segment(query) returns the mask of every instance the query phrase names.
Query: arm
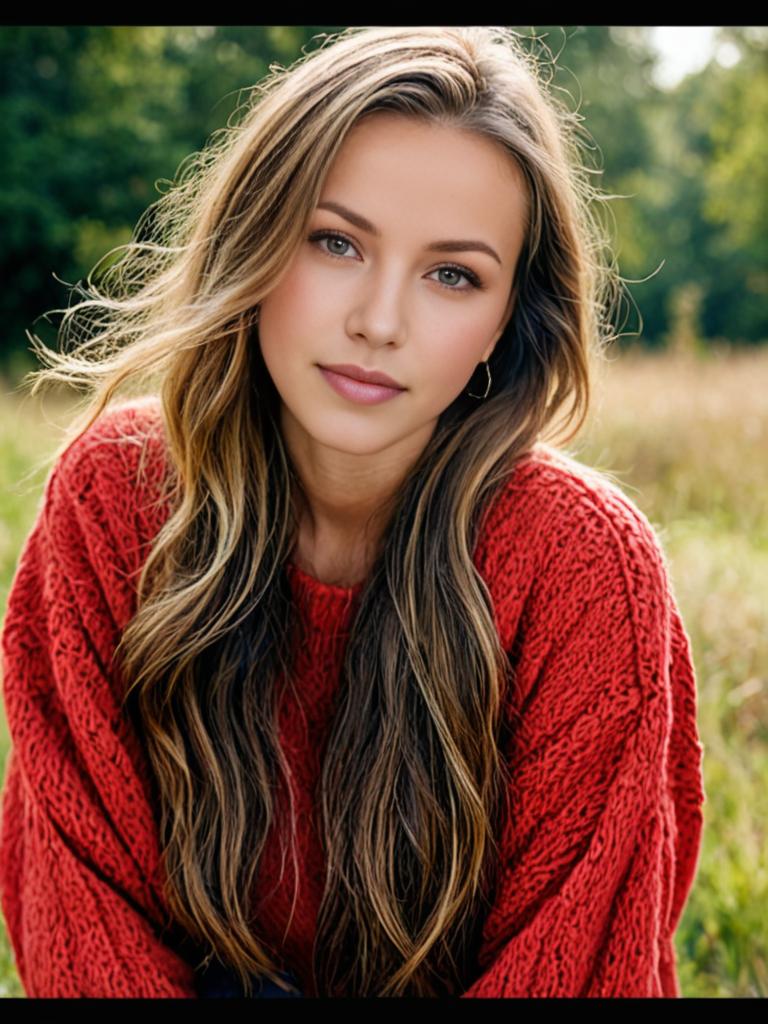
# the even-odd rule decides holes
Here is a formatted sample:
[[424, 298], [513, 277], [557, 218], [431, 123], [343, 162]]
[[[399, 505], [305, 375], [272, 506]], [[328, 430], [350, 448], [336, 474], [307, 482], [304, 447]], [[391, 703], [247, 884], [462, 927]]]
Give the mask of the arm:
[[[196, 997], [192, 968], [174, 949], [163, 928], [168, 922], [161, 894], [156, 828], [147, 787], [148, 770], [137, 740], [121, 717], [119, 683], [107, 666], [120, 634], [114, 615], [114, 596], [104, 582], [111, 554], [105, 530], [93, 529], [92, 510], [99, 507], [97, 493], [70, 495], [60, 463], [49, 478], [39, 514], [22, 551], [8, 599], [2, 637], [4, 703], [12, 744], [4, 780], [0, 840], [0, 900], [20, 979], [29, 997]], [[112, 560], [108, 572], [120, 575]]]
[[463, 997], [567, 996], [620, 997], [680, 996], [672, 937], [695, 874], [702, 824], [701, 745], [697, 736], [695, 685], [689, 646], [669, 583], [663, 555], [649, 525], [623, 514], [616, 523], [594, 510], [588, 529], [564, 544], [535, 589], [524, 619], [521, 652], [516, 668], [515, 725], [508, 758], [511, 784], [509, 817], [501, 840], [502, 862], [495, 900], [485, 923], [478, 961], [482, 972]]

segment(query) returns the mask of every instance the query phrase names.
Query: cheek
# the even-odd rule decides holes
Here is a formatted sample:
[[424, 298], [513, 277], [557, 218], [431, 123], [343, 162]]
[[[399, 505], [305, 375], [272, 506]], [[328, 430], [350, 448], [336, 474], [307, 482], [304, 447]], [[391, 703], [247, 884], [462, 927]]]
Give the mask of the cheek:
[[473, 331], [451, 332], [450, 336], [443, 335], [441, 342], [431, 346], [426, 362], [425, 378], [432, 380], [439, 388], [455, 395], [461, 391], [476, 368], [488, 343], [489, 337], [487, 333], [478, 333], [476, 327]]
[[300, 253], [277, 288], [273, 290], [264, 302], [264, 308], [277, 326], [284, 327], [297, 322], [296, 311], [302, 310], [302, 320], [307, 320], [334, 308], [333, 296], [320, 275], [313, 271], [311, 259]]
[[317, 327], [324, 304], [331, 311], [332, 305], [307, 272], [297, 265], [293, 270], [289, 271], [279, 284], [262, 302], [259, 323], [259, 336], [262, 354], [269, 369], [279, 372], [280, 368], [293, 366], [294, 362], [303, 363], [309, 346], [314, 351], [313, 341], [317, 340]]

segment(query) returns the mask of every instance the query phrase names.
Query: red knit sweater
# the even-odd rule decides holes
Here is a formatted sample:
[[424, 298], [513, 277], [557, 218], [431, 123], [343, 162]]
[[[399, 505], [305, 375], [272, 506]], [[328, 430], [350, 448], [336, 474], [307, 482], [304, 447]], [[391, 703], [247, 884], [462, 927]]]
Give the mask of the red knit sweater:
[[[513, 659], [515, 731], [509, 749], [512, 812], [500, 838], [503, 859], [494, 903], [485, 921], [476, 979], [463, 995], [470, 997], [557, 996], [680, 996], [672, 938], [697, 870], [705, 799], [691, 651], [671, 587], [666, 556], [648, 519], [613, 483], [548, 446], [538, 445], [518, 465], [489, 511], [473, 558], [492, 595], [501, 643]], [[2, 636], [3, 692], [12, 745], [4, 773], [0, 845], [0, 900], [22, 984], [31, 997], [197, 997], [195, 970], [166, 936], [156, 812], [150, 797], [148, 761], [138, 738], [120, 715], [118, 683], [106, 670], [120, 632], [135, 611], [135, 579], [166, 512], [152, 506], [146, 490], [165, 471], [162, 423], [157, 402], [133, 401], [107, 412], [60, 457], [47, 479], [36, 520], [21, 553], [8, 600]], [[294, 774], [301, 843], [301, 897], [285, 938], [294, 883], [289, 857], [282, 886], [269, 895], [279, 871], [279, 845], [271, 839], [260, 870], [265, 900], [259, 916], [262, 937], [281, 953], [306, 995], [312, 995], [309, 964], [324, 871], [323, 851], [309, 822], [312, 790], [330, 714], [347, 629], [359, 589], [329, 586], [289, 564], [289, 580], [312, 630], [309, 646], [299, 654], [296, 689], [303, 697], [306, 725], [288, 690], [280, 729]], [[137, 483], [141, 444], [147, 445], [147, 477]]]

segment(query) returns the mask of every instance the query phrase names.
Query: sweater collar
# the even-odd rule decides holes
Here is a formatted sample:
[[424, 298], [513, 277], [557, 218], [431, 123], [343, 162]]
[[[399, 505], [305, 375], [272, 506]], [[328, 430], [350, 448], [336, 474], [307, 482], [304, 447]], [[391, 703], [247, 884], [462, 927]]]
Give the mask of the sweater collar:
[[362, 591], [366, 581], [361, 581], [350, 587], [344, 587], [323, 582], [317, 579], [289, 560], [285, 564], [287, 574], [292, 590], [310, 622], [315, 626], [321, 628], [336, 625], [345, 618]]

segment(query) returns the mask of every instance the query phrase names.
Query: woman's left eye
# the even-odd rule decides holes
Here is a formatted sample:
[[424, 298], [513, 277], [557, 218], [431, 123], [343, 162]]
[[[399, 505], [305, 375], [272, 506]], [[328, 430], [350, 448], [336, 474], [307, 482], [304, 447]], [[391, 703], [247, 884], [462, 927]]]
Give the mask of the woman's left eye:
[[446, 265], [438, 268], [432, 273], [441, 273], [448, 272], [454, 275], [462, 276], [470, 283], [460, 288], [455, 288], [438, 281], [442, 286], [455, 291], [462, 291], [479, 288], [481, 287], [479, 280], [474, 273], [465, 268], [450, 265]]
[[[447, 284], [441, 281], [436, 282], [447, 290], [462, 292], [482, 288], [482, 284], [476, 274], [468, 268], [450, 264], [445, 264], [431, 273], [436, 274], [448, 272], [459, 277], [464, 277], [468, 284], [460, 287]], [[331, 242], [335, 241], [354, 249], [353, 243], [340, 233], [325, 231], [320, 231], [310, 235], [308, 240], [313, 243]], [[346, 258], [346, 253], [333, 252], [321, 245], [321, 251], [330, 256], [342, 259]]]

